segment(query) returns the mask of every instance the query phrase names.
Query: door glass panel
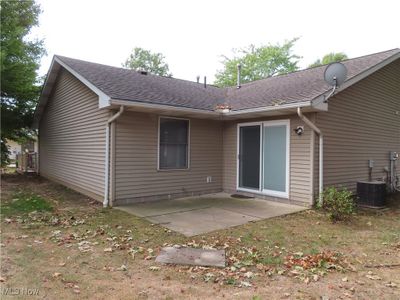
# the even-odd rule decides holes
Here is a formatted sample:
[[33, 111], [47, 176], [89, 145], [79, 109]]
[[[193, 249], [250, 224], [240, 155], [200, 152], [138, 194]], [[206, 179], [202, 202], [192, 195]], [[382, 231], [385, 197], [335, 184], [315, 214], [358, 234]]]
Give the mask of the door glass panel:
[[243, 188], [255, 189], [259, 189], [260, 185], [260, 136], [261, 126], [257, 125], [253, 126], [244, 126], [239, 128], [239, 186]]
[[278, 125], [274, 126], [268, 126], [264, 127], [263, 146], [263, 188], [267, 190], [286, 192], [286, 162], [287, 140], [286, 125]]

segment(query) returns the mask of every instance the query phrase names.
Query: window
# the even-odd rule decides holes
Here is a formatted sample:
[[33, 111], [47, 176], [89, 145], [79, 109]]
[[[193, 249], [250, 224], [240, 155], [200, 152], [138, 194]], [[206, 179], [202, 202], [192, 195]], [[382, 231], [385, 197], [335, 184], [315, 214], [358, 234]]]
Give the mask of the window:
[[189, 124], [189, 120], [170, 118], [160, 118], [159, 123], [159, 169], [188, 169], [188, 156]]

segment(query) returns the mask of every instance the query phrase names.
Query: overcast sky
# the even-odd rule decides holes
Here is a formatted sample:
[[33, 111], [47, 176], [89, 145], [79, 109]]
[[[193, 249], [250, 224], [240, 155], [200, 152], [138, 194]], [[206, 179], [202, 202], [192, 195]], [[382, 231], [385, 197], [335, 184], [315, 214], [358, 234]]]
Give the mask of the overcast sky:
[[124, 1], [120, 0], [38, 0], [43, 12], [40, 17], [40, 27], [34, 31], [34, 35], [45, 39], [45, 44], [48, 54], [42, 61], [41, 74], [45, 74], [49, 67], [52, 56], [56, 54], [120, 67], [134, 47], [141, 47], [164, 54], [174, 77], [196, 81], [196, 75], [207, 76], [210, 83], [213, 79], [216, 70], [221, 68], [221, 54], [229, 55], [232, 49], [246, 46], [250, 44], [282, 43], [286, 40], [295, 37], [301, 37], [294, 48], [294, 53], [303, 57], [300, 66], [304, 68], [318, 58], [329, 52], [345, 52], [350, 58], [400, 47], [400, 1], [396, 0], [314, 0], [282, 0], [266, 1], [245, 0], [240, 1], [230, 0], [159, 0]]

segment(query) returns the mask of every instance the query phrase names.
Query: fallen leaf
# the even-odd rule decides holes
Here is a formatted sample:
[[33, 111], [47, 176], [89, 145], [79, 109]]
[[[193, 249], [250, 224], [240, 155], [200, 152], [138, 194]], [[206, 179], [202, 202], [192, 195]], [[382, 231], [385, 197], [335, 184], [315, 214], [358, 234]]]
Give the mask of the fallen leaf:
[[120, 265], [122, 266], [116, 269], [119, 271], [126, 271], [127, 269], [126, 265]]
[[375, 275], [371, 275], [368, 274], [367, 273], [366, 278], [373, 280], [381, 280], [381, 278], [379, 276]]
[[92, 246], [91, 248], [91, 243], [87, 241], [82, 241], [78, 243], [78, 249], [82, 252], [86, 252], [93, 251]]
[[352, 298], [352, 295], [346, 292], [342, 294], [348, 298]]
[[385, 286], [393, 288], [397, 287], [397, 284], [393, 282], [389, 282], [385, 284]]
[[59, 262], [59, 266], [63, 267], [64, 266], [67, 264], [65, 262], [61, 262], [60, 264]]
[[252, 284], [249, 282], [245, 281], [241, 281], [239, 286], [242, 287], [252, 287]]
[[289, 293], [284, 293], [283, 296], [286, 298], [288, 298], [292, 295]]
[[106, 248], [102, 251], [107, 252], [113, 252], [113, 249], [111, 248]]
[[63, 274], [56, 272], [54, 273], [53, 273], [52, 277], [55, 278], [59, 277]]

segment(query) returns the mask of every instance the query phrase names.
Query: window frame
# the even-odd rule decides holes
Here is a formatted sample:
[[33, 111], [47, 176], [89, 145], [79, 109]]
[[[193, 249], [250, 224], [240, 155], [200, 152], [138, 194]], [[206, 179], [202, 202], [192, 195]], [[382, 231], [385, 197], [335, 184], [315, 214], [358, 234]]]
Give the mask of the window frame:
[[[191, 140], [191, 124], [190, 119], [186, 118], [175, 117], [167, 116], [158, 116], [158, 122], [157, 143], [157, 171], [163, 172], [174, 171], [185, 171], [190, 170], [190, 165], [191, 157], [190, 152], [191, 154], [191, 146], [190, 148]], [[186, 167], [184, 168], [160, 168], [160, 147], [161, 119], [170, 119], [183, 120], [188, 122], [187, 144]]]

